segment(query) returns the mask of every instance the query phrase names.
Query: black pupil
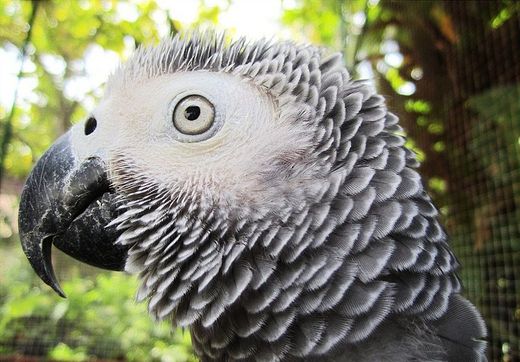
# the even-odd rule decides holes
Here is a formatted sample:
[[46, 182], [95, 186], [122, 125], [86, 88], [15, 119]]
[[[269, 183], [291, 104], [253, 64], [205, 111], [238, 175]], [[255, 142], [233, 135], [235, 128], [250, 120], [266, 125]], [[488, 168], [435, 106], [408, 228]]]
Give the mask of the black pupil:
[[201, 112], [200, 107], [196, 106], [190, 106], [186, 108], [184, 114], [186, 119], [192, 121], [196, 120], [200, 115]]
[[95, 118], [94, 117], [90, 117], [87, 121], [85, 125], [85, 131], [84, 129], [85, 135], [87, 135], [91, 134], [95, 130], [97, 126], [97, 122]]

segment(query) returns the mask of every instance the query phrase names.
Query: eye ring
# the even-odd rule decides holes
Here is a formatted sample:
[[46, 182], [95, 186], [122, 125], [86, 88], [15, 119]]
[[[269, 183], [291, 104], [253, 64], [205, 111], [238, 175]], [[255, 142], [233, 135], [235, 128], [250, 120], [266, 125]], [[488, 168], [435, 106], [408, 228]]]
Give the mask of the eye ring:
[[203, 134], [212, 128], [215, 120], [215, 109], [212, 103], [206, 98], [200, 95], [188, 95], [180, 100], [175, 106], [172, 116], [172, 122], [177, 131], [185, 135], [191, 136], [195, 136]]

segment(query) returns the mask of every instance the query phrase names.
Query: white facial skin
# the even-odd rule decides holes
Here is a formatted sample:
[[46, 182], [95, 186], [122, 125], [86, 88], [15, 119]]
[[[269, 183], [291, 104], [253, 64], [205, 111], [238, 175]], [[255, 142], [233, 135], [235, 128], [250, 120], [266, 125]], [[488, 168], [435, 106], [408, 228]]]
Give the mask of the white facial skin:
[[[296, 120], [296, 112], [289, 107], [281, 114], [269, 94], [245, 79], [229, 74], [204, 71], [195, 71], [167, 75], [134, 83], [130, 86], [112, 88], [92, 113], [97, 121], [97, 129], [89, 135], [85, 135], [83, 123], [72, 129], [74, 147], [80, 160], [95, 155], [102, 157], [109, 165], [115, 155], [123, 155], [149, 177], [171, 190], [182, 189], [207, 194], [212, 199], [232, 205], [236, 200], [263, 203], [279, 196], [273, 194], [268, 184], [278, 177], [278, 182], [301, 182], [295, 179], [282, 180], [284, 175], [280, 175], [280, 163], [292, 164], [304, 159], [310, 146], [311, 132], [303, 122]], [[216, 132], [208, 137], [199, 135], [185, 135], [175, 128], [172, 117], [176, 104], [188, 95], [201, 95], [214, 105], [215, 112], [214, 119]]]

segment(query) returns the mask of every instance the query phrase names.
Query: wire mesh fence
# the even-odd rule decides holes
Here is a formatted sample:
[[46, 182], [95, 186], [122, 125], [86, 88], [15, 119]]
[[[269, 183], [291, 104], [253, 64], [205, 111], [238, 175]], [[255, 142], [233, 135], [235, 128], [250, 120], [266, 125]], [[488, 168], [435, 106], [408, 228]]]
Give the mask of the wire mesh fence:
[[[434, 42], [437, 70], [431, 70], [418, 88], [423, 87], [425, 99], [436, 107], [432, 116], [439, 118], [442, 131], [435, 134], [426, 133], [419, 116], [405, 125], [424, 148], [426, 161], [422, 171], [441, 184], [444, 192], [435, 192], [436, 184], [430, 182], [436, 203], [441, 207], [443, 218], [455, 252], [463, 266], [459, 273], [463, 280], [466, 295], [476, 304], [483, 314], [489, 329], [489, 357], [491, 361], [520, 361], [520, 18], [516, 4], [501, 1], [443, 1], [443, 7], [457, 35], [443, 42]], [[441, 149], [435, 149], [435, 144], [442, 145]], [[420, 64], [431, 63], [431, 59]]]

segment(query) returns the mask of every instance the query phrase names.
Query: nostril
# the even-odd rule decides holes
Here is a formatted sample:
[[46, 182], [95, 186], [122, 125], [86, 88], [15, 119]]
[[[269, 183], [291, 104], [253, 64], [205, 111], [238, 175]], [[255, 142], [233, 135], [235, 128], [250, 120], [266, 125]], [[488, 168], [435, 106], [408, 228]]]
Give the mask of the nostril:
[[86, 122], [85, 127], [85, 131], [84, 129], [85, 135], [90, 135], [96, 129], [97, 125], [97, 121], [94, 117], [90, 117]]

